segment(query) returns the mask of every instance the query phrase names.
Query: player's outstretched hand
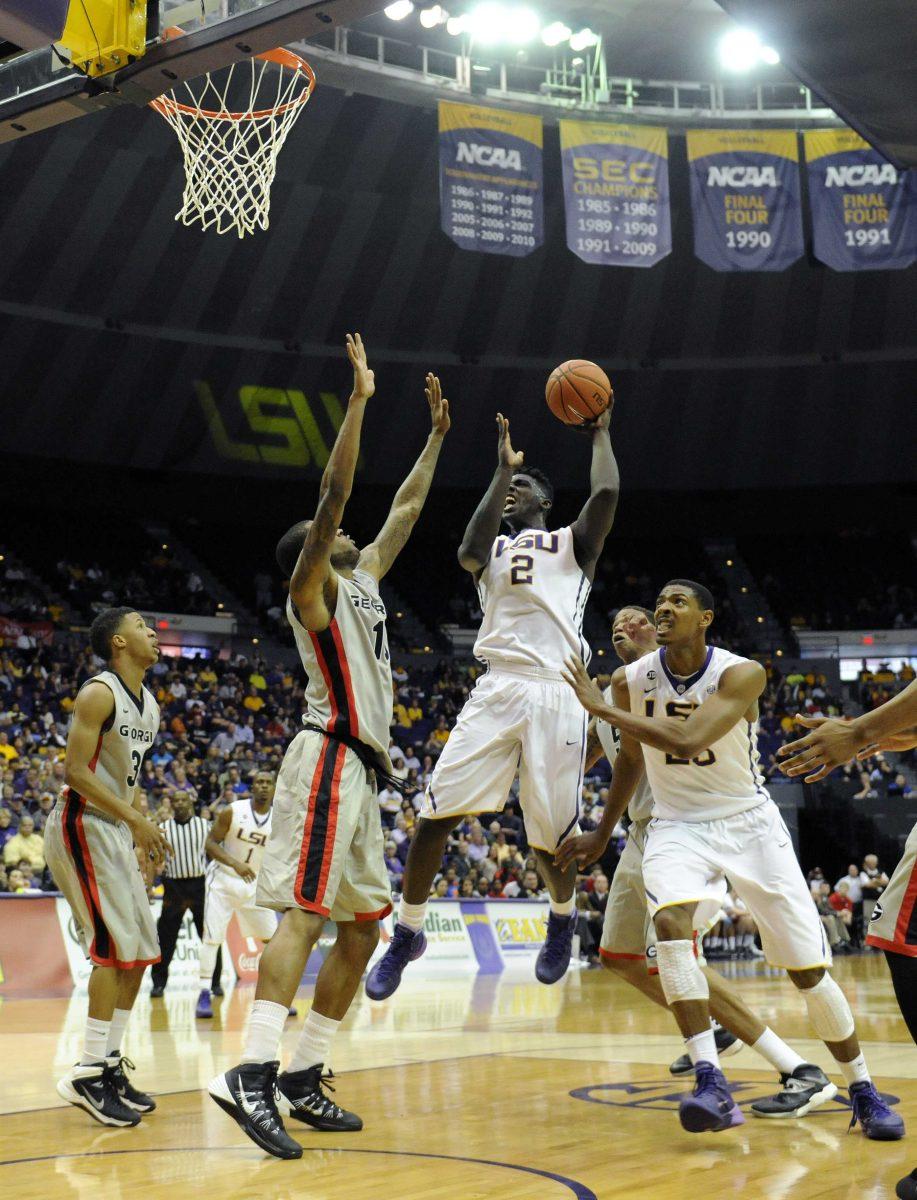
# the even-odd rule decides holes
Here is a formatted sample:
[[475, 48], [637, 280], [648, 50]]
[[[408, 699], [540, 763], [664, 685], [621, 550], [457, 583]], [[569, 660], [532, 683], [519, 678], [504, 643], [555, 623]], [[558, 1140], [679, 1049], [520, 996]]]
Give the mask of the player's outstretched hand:
[[497, 416], [498, 438], [498, 460], [500, 465], [515, 470], [523, 468], [524, 452], [514, 450], [510, 441], [509, 420], [498, 412]]
[[794, 718], [797, 724], [813, 731], [809, 734], [778, 749], [776, 757], [787, 760], [780, 764], [782, 772], [791, 777], [803, 775], [806, 784], [821, 780], [837, 767], [853, 759], [861, 748], [860, 741], [849, 720], [836, 718], [810, 717], [798, 714]]
[[613, 390], [609, 396], [608, 404], [605, 410], [597, 417], [593, 419], [571, 427], [579, 431], [589, 433], [590, 435], [597, 431], [603, 431], [609, 429], [611, 416], [615, 400]]
[[254, 882], [256, 878], [256, 873], [249, 865], [238, 862], [234, 864], [233, 869], [243, 882], [250, 883]]
[[600, 859], [607, 845], [607, 840], [602, 837], [597, 830], [567, 839], [555, 852], [554, 865], [565, 870], [575, 861], [581, 868], [587, 868]]
[[584, 708], [593, 715], [599, 715], [607, 709], [607, 703], [596, 681], [590, 678], [582, 661], [578, 656], [572, 656], [565, 661], [565, 665], [562, 675], [564, 679], [573, 689], [578, 699]]
[[425, 393], [430, 409], [433, 433], [443, 437], [451, 427], [451, 420], [448, 400], [443, 398], [439, 377], [429, 372], [426, 377]]
[[354, 373], [354, 380], [352, 394], [352, 398], [367, 400], [372, 397], [375, 391], [374, 372], [368, 368], [366, 353], [359, 333], [352, 334], [348, 333], [346, 337], [346, 351]]
[[173, 849], [159, 827], [138, 813], [131, 829], [135, 846], [142, 856], [151, 861], [154, 867], [159, 867], [164, 863], [166, 855]]

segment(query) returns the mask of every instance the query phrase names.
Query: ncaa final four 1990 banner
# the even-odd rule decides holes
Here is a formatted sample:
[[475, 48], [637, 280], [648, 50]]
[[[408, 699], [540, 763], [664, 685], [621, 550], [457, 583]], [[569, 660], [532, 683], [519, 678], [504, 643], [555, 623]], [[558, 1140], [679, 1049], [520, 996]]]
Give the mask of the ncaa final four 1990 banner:
[[649, 267], [671, 253], [671, 232], [666, 129], [580, 121], [560, 120], [560, 132], [568, 248], [585, 262], [606, 265]]
[[851, 129], [807, 130], [804, 135], [815, 257], [836, 271], [871, 269], [901, 269], [910, 266], [917, 257], [917, 185], [912, 172], [900, 172]]
[[537, 117], [484, 107], [442, 101], [439, 105], [439, 136], [441, 229], [463, 249], [523, 257], [543, 243], [543, 216], [542, 121]]
[[686, 133], [694, 227], [695, 254], [716, 271], [782, 271], [803, 255], [803, 246], [797, 140], [794, 131], [697, 130]]

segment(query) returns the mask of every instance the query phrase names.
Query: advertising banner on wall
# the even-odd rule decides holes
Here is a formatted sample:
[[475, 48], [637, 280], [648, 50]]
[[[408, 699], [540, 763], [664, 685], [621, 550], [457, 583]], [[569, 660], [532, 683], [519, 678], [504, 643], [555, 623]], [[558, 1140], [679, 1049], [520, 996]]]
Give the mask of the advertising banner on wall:
[[801, 211], [797, 137], [794, 131], [720, 130], [688, 130], [687, 146], [696, 256], [716, 271], [783, 271], [804, 253]]
[[488, 916], [495, 932], [498, 944], [504, 956], [514, 960], [525, 955], [537, 955], [545, 939], [550, 905], [543, 901], [496, 901], [487, 905]]
[[666, 129], [586, 121], [560, 120], [560, 136], [568, 248], [585, 262], [602, 265], [650, 267], [669, 254], [672, 249], [668, 170], [668, 141]]
[[917, 259], [917, 183], [912, 172], [899, 171], [856, 133], [849, 129], [806, 130], [804, 139], [815, 257], [836, 271], [907, 268]]
[[439, 105], [439, 140], [441, 228], [462, 249], [520, 257], [527, 255], [543, 242], [543, 212], [542, 123], [539, 117], [479, 106], [442, 101]]

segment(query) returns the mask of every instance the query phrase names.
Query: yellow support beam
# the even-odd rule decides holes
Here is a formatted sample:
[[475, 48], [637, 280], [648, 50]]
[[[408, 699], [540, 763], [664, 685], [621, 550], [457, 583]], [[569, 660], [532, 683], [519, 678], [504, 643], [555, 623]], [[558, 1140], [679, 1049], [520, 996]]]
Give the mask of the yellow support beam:
[[146, 0], [71, 0], [68, 16], [61, 43], [69, 52], [72, 64], [92, 77], [98, 77], [117, 70], [145, 53], [146, 45], [147, 11]]

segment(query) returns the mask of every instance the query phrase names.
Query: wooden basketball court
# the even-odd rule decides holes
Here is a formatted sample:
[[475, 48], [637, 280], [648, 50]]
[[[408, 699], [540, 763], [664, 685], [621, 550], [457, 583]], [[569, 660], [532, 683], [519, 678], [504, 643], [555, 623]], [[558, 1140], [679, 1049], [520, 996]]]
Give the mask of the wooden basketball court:
[[[876, 1143], [848, 1130], [849, 1111], [837, 1101], [798, 1122], [749, 1119], [744, 1127], [719, 1135], [687, 1135], [678, 1124], [675, 1108], [686, 1081], [672, 1079], [666, 1066], [682, 1050], [669, 1016], [601, 970], [573, 972], [556, 988], [542, 987], [528, 975], [458, 976], [429, 981], [407, 980], [394, 1000], [376, 1006], [360, 995], [337, 1042], [338, 1100], [364, 1117], [362, 1134], [328, 1136], [289, 1122], [306, 1151], [301, 1161], [282, 1162], [265, 1157], [208, 1098], [201, 1088], [212, 1075], [236, 1061], [252, 991], [239, 988], [222, 1002], [222, 1012], [211, 1024], [194, 1020], [194, 993], [177, 991], [163, 1002], [140, 998], [124, 1049], [137, 1064], [136, 1083], [157, 1094], [160, 1107], [135, 1130], [108, 1130], [58, 1100], [53, 1083], [78, 1056], [86, 998], [3, 1001], [0, 1005], [0, 1200], [124, 1200], [149, 1196], [339, 1200], [505, 1200], [648, 1198], [655, 1200], [717, 1200], [721, 1197], [883, 1200], [894, 1197], [894, 1183], [917, 1164], [917, 1053], [899, 1016], [881, 955], [842, 960], [835, 971], [855, 1009], [870, 1065], [881, 1091], [898, 1098], [910, 1133], [901, 1143]], [[722, 967], [737, 980], [747, 1001], [804, 1055], [831, 1071], [831, 1057], [811, 1037], [802, 1004], [781, 974], [755, 964]], [[749, 1050], [724, 1062], [743, 1105], [776, 1089], [776, 1079]], [[284, 1049], [290, 1053], [301, 1022], [290, 1019]]]

